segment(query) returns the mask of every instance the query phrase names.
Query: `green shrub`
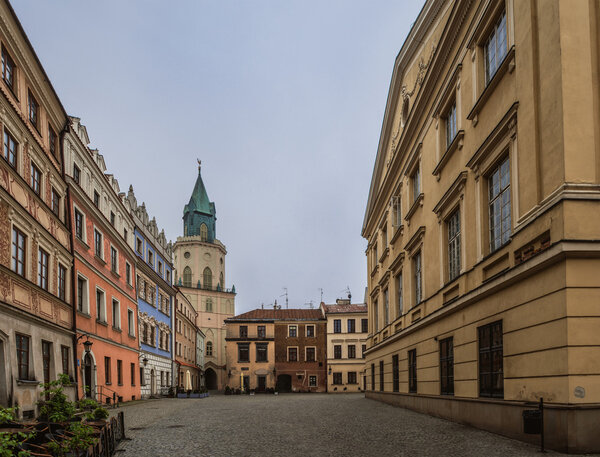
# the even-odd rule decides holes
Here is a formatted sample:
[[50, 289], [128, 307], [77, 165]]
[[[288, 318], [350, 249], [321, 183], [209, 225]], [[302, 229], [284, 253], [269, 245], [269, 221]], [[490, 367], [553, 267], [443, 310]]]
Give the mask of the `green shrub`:
[[42, 384], [43, 390], [40, 395], [44, 396], [47, 400], [38, 402], [41, 406], [40, 411], [40, 417], [48, 421], [55, 422], [63, 422], [70, 421], [74, 416], [76, 408], [74, 402], [70, 401], [64, 392], [64, 387], [72, 384], [67, 374], [61, 374], [58, 380]]

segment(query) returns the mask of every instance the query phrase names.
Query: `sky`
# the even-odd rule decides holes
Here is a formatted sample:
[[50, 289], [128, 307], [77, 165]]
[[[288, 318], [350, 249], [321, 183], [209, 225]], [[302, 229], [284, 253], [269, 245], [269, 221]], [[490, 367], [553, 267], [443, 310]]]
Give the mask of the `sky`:
[[225, 287], [236, 286], [236, 314], [277, 302], [285, 306], [284, 287], [288, 290], [289, 308], [318, 306], [322, 298], [328, 304], [351, 293], [353, 302], [363, 302], [367, 278], [365, 245], [361, 230], [394, 61], [422, 5], [422, 0], [330, 0], [179, 1], [137, 0], [12, 0], [12, 4], [66, 111], [86, 124], [91, 143], [104, 155], [108, 173], [114, 173], [123, 192], [132, 184], [137, 196], [171, 241], [183, 235], [182, 209], [189, 200], [197, 175], [197, 159], [202, 160], [202, 177], [217, 211], [217, 238], [227, 246]]

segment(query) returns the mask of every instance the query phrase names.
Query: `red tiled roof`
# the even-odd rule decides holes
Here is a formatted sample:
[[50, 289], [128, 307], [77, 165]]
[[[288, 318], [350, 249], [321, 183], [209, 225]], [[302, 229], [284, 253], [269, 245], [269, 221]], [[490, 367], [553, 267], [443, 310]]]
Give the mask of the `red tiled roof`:
[[324, 319], [320, 309], [256, 309], [251, 311], [238, 315], [226, 320], [266, 319], [269, 320], [311, 320]]
[[325, 313], [329, 314], [332, 313], [367, 313], [367, 304], [333, 304], [331, 305], [324, 305]]

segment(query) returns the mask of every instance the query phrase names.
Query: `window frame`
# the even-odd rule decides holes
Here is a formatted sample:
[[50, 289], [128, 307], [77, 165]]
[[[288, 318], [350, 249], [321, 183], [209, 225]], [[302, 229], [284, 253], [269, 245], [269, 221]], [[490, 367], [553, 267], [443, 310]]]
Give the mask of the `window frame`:
[[[238, 363], [250, 363], [250, 343], [237, 343], [238, 353]], [[242, 358], [242, 351], [246, 351], [247, 355], [246, 359]]]
[[461, 261], [462, 253], [461, 239], [462, 235], [461, 216], [460, 206], [454, 210], [446, 220], [445, 224], [446, 228], [447, 245], [447, 261], [448, 281], [450, 282], [460, 276], [462, 269]]
[[[18, 79], [16, 75], [16, 65], [14, 59], [3, 44], [1, 48], [2, 72], [2, 78], [5, 83], [10, 90], [12, 94], [16, 97], [17, 87], [16, 87]], [[11, 70], [7, 72], [7, 67]], [[7, 78], [7, 73], [10, 75]]]
[[20, 230], [17, 226], [13, 225], [12, 230], [11, 253], [11, 270], [21, 277], [25, 278], [27, 274], [27, 237], [24, 232]]
[[418, 389], [417, 366], [417, 358], [416, 349], [412, 349], [407, 352], [408, 368], [408, 393], [417, 393]]
[[[512, 233], [512, 192], [510, 155], [507, 153], [500, 157], [486, 174], [488, 218], [488, 234], [489, 244], [488, 248], [490, 253], [496, 252], [511, 241]], [[500, 232], [497, 237], [494, 231], [496, 227], [493, 223], [493, 219], [496, 215], [495, 211], [493, 208], [496, 202], [500, 202], [499, 224]], [[498, 175], [498, 193], [492, 196], [494, 186], [493, 181], [497, 171]], [[502, 185], [502, 169], [505, 164], [507, 168], [507, 177], [505, 186]], [[506, 232], [503, 227], [503, 223], [506, 218], [508, 221], [508, 228]], [[505, 205], [503, 201], [503, 195], [508, 195], [508, 201]], [[503, 208], [507, 205], [508, 214], [505, 218]]]
[[440, 377], [440, 395], [454, 395], [454, 360], [453, 341], [453, 337], [448, 337], [439, 341], [439, 355]]
[[112, 384], [111, 380], [112, 376], [111, 369], [111, 357], [105, 356], [104, 357], [104, 363], [105, 379], [105, 383], [106, 385], [110, 385]]
[[[3, 129], [3, 157], [13, 169], [17, 170], [18, 156], [18, 151], [19, 143], [11, 132], [5, 127]], [[11, 149], [11, 145], [13, 146]]]
[[[305, 327], [305, 336], [308, 338], [312, 338], [316, 337], [315, 326], [314, 324], [307, 324]], [[310, 327], [311, 331], [309, 333], [309, 329]]]
[[399, 358], [398, 354], [396, 354], [392, 356], [392, 366], [393, 388], [393, 392], [399, 392]]
[[95, 227], [94, 228], [94, 253], [96, 257], [104, 261], [104, 238], [102, 232]]
[[46, 250], [39, 246], [38, 251], [38, 276], [37, 285], [41, 288], [47, 291], [49, 290], [49, 280], [50, 258], [50, 254]]
[[341, 372], [335, 372], [331, 374], [333, 375], [332, 379], [332, 385], [343, 385], [343, 373]]
[[[255, 343], [256, 359], [256, 363], [268, 363], [268, 343]], [[264, 358], [262, 354], [261, 356], [258, 355], [263, 353], [264, 350]]]
[[30, 89], [28, 89], [28, 101], [27, 105], [28, 109], [28, 113], [27, 117], [29, 122], [34, 126], [35, 130], [39, 133], [40, 110], [40, 106], [37, 100]]
[[41, 199], [42, 177], [42, 173], [39, 167], [31, 160], [30, 171], [30, 187], [36, 195], [38, 195]]
[[[507, 56], [510, 48], [509, 43], [509, 39], [506, 7], [504, 7], [501, 12], [497, 13], [496, 17], [482, 44], [483, 53], [484, 75], [485, 88], [489, 85], [500, 68], [504, 60]], [[489, 54], [489, 46], [493, 39], [494, 41], [494, 64], [493, 68], [490, 67]], [[501, 49], [498, 45], [502, 43], [498, 41], [498, 32], [502, 24], [504, 25], [503, 29], [504, 39], [504, 47]], [[504, 53], [498, 54], [499, 49]]]
[[[95, 290], [96, 304], [96, 321], [102, 324], [107, 324], [106, 307], [106, 292], [100, 287], [96, 286]], [[98, 301], [100, 296], [102, 297], [102, 301]]]
[[[287, 349], [287, 361], [290, 362], [297, 362], [301, 361], [299, 359], [298, 347], [296, 346], [288, 346]], [[292, 351], [295, 351], [295, 356], [293, 359], [291, 356]]]
[[356, 321], [354, 318], [351, 318], [347, 319], [347, 333], [356, 333]]
[[[30, 375], [31, 365], [30, 361], [31, 353], [31, 336], [15, 332], [15, 344], [17, 360], [17, 368], [18, 380], [30, 380]], [[23, 342], [26, 341], [26, 347], [24, 347]]]
[[[305, 349], [305, 362], [317, 362], [317, 350], [316, 346], [306, 346]], [[312, 354], [313, 355], [309, 357], [309, 349]]]
[[[298, 325], [294, 324], [289, 324], [288, 326], [288, 330], [287, 334], [288, 338], [297, 338], [298, 336]], [[292, 329], [293, 331], [293, 336], [292, 333]]]
[[67, 293], [67, 267], [63, 266], [59, 261], [57, 269], [57, 297], [63, 301], [66, 301]]
[[62, 345], [60, 346], [61, 350], [61, 365], [62, 373], [67, 375], [70, 376], [70, 350], [69, 346]]
[[385, 389], [385, 384], [384, 365], [384, 361], [380, 359], [379, 364], [379, 377], [380, 375], [379, 384], [379, 389], [382, 393]]
[[333, 333], [342, 333], [341, 319], [334, 319], [333, 322]]
[[[112, 296], [111, 304], [112, 304], [111, 308], [112, 316], [112, 325], [113, 329], [121, 331], [122, 330], [121, 323], [121, 317], [120, 313], [121, 309], [120, 305], [120, 301], [113, 297]], [[115, 303], [117, 312], [115, 315]]]
[[[504, 334], [503, 329], [503, 320], [498, 320], [482, 326], [478, 327], [478, 389], [480, 397], [497, 398], [504, 398], [504, 363], [503, 338]], [[499, 329], [499, 334], [501, 338], [501, 345], [494, 345], [494, 328]], [[501, 365], [501, 369], [494, 371], [494, 356], [500, 354]], [[494, 375], [499, 375], [501, 380], [502, 388], [494, 388], [494, 383], [493, 381]], [[481, 336], [489, 329], [489, 340], [483, 342], [490, 345], [482, 348], [482, 340], [486, 338]], [[481, 386], [484, 382], [482, 376], [486, 374], [490, 375], [490, 381], [488, 386]], [[484, 366], [486, 365], [482, 359], [482, 354], [489, 354], [489, 366]], [[488, 371], [483, 370], [488, 369]]]
[[342, 358], [342, 345], [338, 344], [337, 344], [333, 346], [333, 358], [337, 360], [343, 359]]

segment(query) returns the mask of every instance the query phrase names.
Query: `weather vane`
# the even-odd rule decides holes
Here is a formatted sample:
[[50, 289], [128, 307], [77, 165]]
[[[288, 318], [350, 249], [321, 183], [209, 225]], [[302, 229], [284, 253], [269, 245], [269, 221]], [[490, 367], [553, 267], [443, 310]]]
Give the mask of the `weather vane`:
[[200, 171], [201, 165], [201, 160], [199, 159], [197, 159], [198, 164], [198, 168]]

